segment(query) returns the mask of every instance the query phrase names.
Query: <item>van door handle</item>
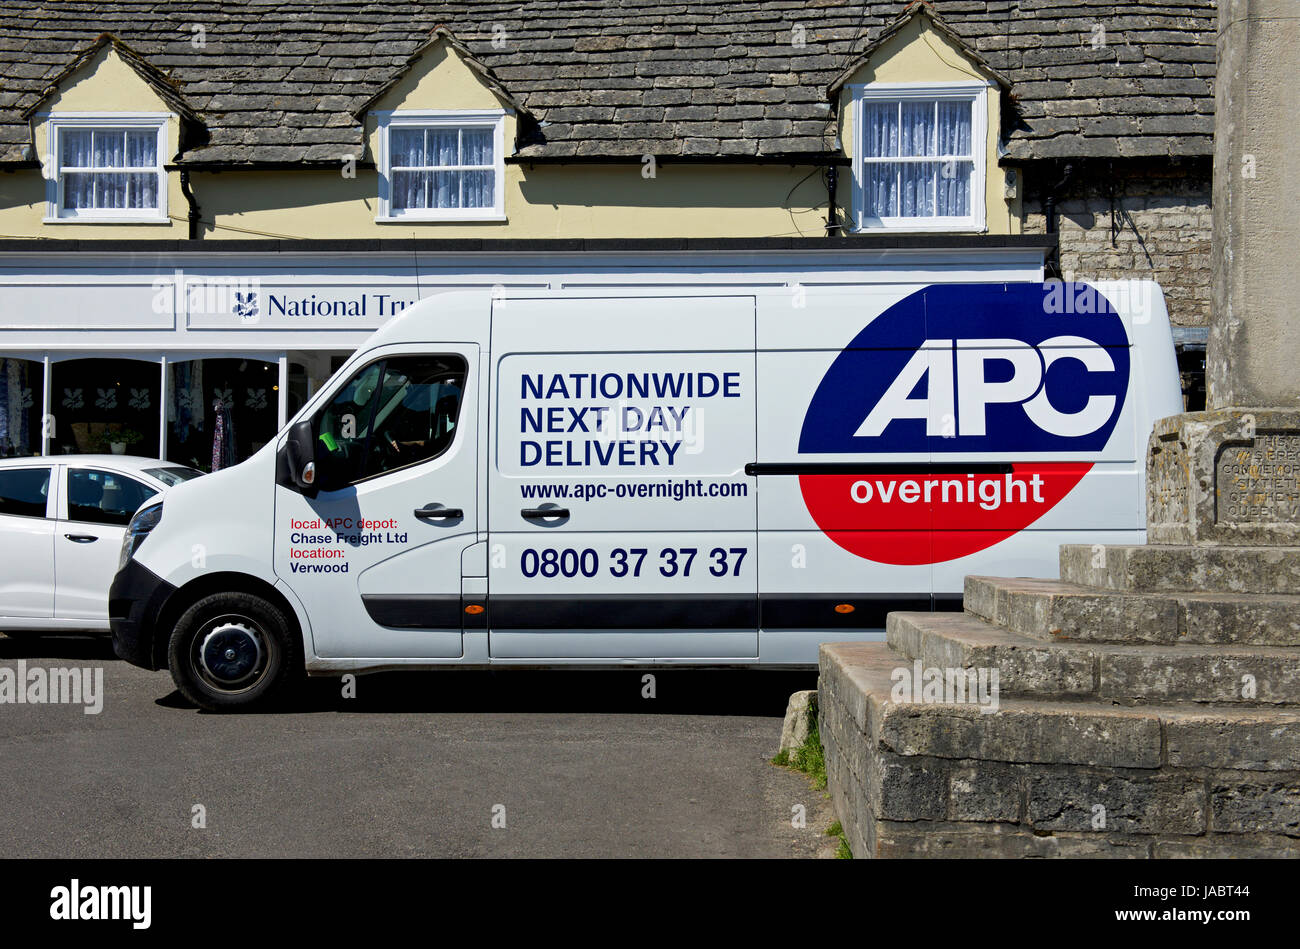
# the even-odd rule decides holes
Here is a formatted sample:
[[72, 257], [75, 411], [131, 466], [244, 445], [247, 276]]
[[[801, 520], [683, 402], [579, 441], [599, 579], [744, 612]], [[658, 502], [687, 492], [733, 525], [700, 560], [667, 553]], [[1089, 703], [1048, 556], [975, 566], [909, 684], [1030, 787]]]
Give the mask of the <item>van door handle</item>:
[[542, 520], [554, 518], [567, 518], [571, 515], [567, 508], [535, 508], [521, 510], [521, 514], [525, 519], [534, 520]]
[[462, 509], [452, 508], [444, 508], [424, 507], [413, 511], [415, 517], [426, 520], [437, 519], [459, 519], [464, 517], [464, 513]]
[[98, 537], [94, 535], [68, 534], [64, 534], [65, 538], [77, 543], [85, 544], [96, 541]]

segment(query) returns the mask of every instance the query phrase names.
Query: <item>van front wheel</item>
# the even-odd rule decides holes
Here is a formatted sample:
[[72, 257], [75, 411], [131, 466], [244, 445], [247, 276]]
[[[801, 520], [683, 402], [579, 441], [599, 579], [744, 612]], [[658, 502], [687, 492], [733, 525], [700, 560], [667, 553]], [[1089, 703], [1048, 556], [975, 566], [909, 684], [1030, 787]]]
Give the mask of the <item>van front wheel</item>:
[[204, 709], [215, 711], [265, 706], [284, 691], [302, 666], [298, 646], [286, 616], [278, 606], [257, 595], [239, 592], [212, 594], [196, 602], [180, 617], [169, 642], [168, 665], [175, 684], [185, 697]]

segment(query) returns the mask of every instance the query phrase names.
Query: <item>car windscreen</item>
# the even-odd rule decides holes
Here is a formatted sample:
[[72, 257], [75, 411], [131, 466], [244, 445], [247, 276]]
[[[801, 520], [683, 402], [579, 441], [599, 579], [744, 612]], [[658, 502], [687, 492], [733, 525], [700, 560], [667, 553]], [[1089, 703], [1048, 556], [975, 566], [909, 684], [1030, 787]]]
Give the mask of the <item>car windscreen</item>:
[[192, 468], [181, 466], [145, 469], [144, 473], [154, 478], [168, 487], [202, 476], [203, 472]]

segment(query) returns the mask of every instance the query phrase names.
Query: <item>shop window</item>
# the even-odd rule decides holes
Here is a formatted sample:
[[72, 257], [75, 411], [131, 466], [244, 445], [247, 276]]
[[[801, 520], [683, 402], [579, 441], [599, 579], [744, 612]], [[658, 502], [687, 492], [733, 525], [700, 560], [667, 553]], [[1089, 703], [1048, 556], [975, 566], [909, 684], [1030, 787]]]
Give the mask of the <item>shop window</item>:
[[118, 117], [55, 117], [50, 118], [51, 147], [57, 166], [49, 186], [47, 222], [74, 220], [80, 222], [103, 220], [118, 223], [166, 221], [166, 175], [162, 163], [166, 147], [166, 116]]
[[855, 180], [859, 228], [936, 229], [979, 229], [984, 227], [986, 85], [978, 83], [942, 88], [922, 85], [913, 87], [873, 86], [857, 87]]
[[169, 374], [167, 460], [205, 471], [228, 467], [249, 457], [273, 438], [278, 430], [279, 376], [278, 363], [254, 359], [215, 358], [169, 362]]
[[110, 453], [157, 457], [160, 441], [160, 367], [158, 362], [132, 359], [88, 358], [56, 362], [51, 364], [51, 411], [54, 421], [50, 445], [50, 453]]
[[287, 368], [286, 419], [292, 419], [303, 406], [334, 374], [351, 355], [350, 351], [292, 351], [287, 354]]
[[0, 359], [0, 457], [39, 455], [42, 451], [41, 417], [43, 394], [43, 363], [21, 359]]
[[384, 220], [499, 220], [504, 218], [503, 189], [504, 174], [503, 135], [504, 113], [389, 113], [380, 115], [381, 153], [384, 157], [379, 219]]

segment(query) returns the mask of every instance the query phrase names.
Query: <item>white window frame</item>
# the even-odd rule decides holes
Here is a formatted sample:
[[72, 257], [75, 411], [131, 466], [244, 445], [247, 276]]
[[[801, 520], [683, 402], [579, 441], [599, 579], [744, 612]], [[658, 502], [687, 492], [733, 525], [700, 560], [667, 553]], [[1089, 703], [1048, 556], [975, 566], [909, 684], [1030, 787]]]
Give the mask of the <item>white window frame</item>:
[[[376, 112], [378, 133], [379, 185], [377, 223], [398, 223], [416, 221], [461, 221], [506, 222], [504, 203], [505, 166], [504, 157], [504, 130], [506, 109], [469, 111], [455, 110], [411, 110]], [[391, 196], [390, 132], [394, 128], [441, 128], [489, 128], [493, 129], [494, 171], [494, 207], [397, 210], [392, 207]]]
[[[46, 184], [46, 224], [171, 224], [168, 212], [168, 174], [165, 170], [168, 122], [176, 117], [171, 113], [122, 112], [78, 113], [46, 113], [38, 116], [47, 123], [47, 155], [42, 163]], [[143, 212], [138, 209], [63, 209], [63, 171], [61, 161], [62, 148], [61, 137], [63, 130], [85, 128], [138, 129], [155, 129], [157, 137], [156, 163], [158, 207]]]
[[[988, 143], [987, 139], [988, 95], [993, 83], [976, 80], [956, 83], [917, 83], [901, 84], [875, 83], [851, 85], [853, 117], [853, 218], [855, 231], [893, 230], [906, 231], [963, 231], [982, 232], [987, 230], [986, 203]], [[866, 214], [865, 183], [865, 103], [873, 101], [897, 101], [907, 99], [945, 99], [951, 101], [969, 100], [972, 110], [971, 138], [973, 167], [970, 188], [970, 215], [962, 217], [873, 217]], [[959, 156], [928, 156], [918, 160], [942, 162]], [[898, 162], [899, 158], [880, 158], [870, 162]]]

